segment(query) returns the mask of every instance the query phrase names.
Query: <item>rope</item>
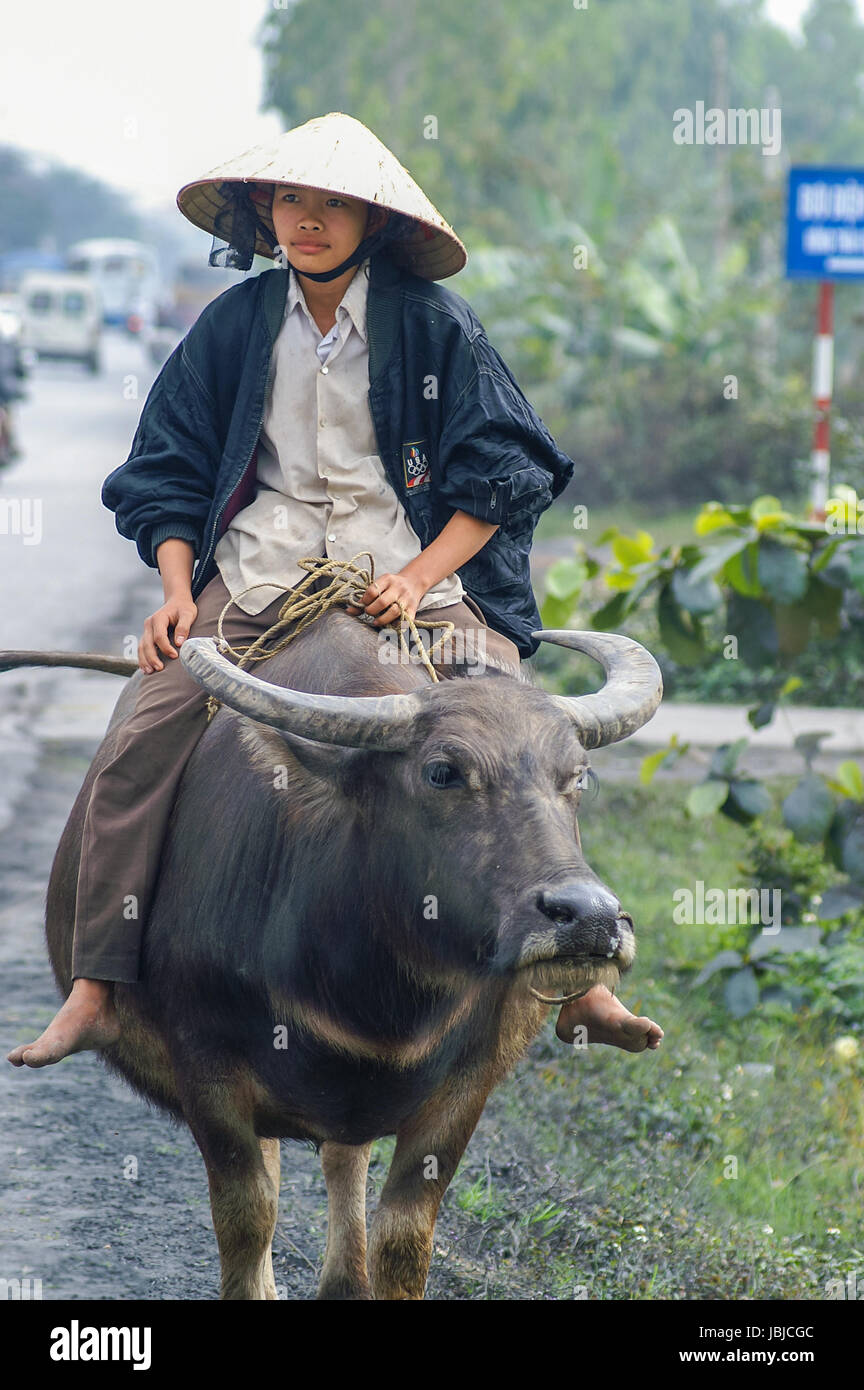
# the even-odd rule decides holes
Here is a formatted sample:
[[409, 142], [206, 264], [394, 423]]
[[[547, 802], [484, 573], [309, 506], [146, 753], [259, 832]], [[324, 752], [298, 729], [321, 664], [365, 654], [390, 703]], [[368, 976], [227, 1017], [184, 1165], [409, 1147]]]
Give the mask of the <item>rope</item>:
[[[365, 591], [374, 580], [374, 558], [371, 552], [359, 552], [349, 561], [341, 561], [327, 557], [306, 557], [297, 561], [298, 566], [309, 573], [299, 585], [287, 591], [288, 597], [280, 609], [276, 622], [246, 648], [234, 649], [223, 634], [223, 620], [227, 611], [237, 600], [232, 597], [224, 606], [218, 619], [216, 643], [218, 650], [235, 658], [240, 669], [251, 662], [268, 659], [284, 648], [298, 635], [332, 607], [351, 604], [359, 607]], [[405, 627], [409, 629], [422, 662], [434, 682], [441, 680], [430, 661], [430, 654], [455, 631], [455, 623], [448, 621], [429, 622], [411, 617], [399, 602], [400, 616], [396, 622], [385, 626], [395, 627], [398, 633], [400, 650], [409, 662], [412, 657], [405, 638]], [[419, 636], [418, 628], [437, 628], [449, 629], [426, 650]], [[211, 695], [206, 704], [208, 724], [222, 702]], [[306, 592], [317, 579], [330, 575], [328, 587], [312, 592]], [[363, 555], [369, 556], [370, 566], [368, 570], [353, 563]], [[261, 583], [244, 589], [237, 599], [259, 587], [273, 588], [273, 584]], [[357, 620], [374, 625], [374, 617], [364, 613]], [[337, 577], [337, 572], [350, 572], [349, 577]], [[284, 635], [286, 629], [295, 624], [293, 630]]]

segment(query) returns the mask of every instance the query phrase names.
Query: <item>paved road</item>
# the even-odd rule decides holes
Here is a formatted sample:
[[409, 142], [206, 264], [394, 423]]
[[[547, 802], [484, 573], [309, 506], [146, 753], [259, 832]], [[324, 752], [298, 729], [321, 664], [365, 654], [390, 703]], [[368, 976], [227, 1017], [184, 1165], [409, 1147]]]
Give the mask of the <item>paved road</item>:
[[[100, 487], [106, 475], [126, 458], [153, 372], [137, 343], [117, 333], [108, 333], [105, 344], [105, 371], [93, 379], [76, 363], [40, 363], [30, 379], [30, 398], [17, 409], [17, 432], [24, 455], [0, 475], [0, 648], [77, 649], [82, 631], [99, 627], [117, 608], [119, 595], [139, 577], [142, 568], [134, 545], [117, 535], [113, 516], [100, 502]], [[10, 809], [26, 788], [39, 751], [39, 727], [34, 715], [53, 694], [74, 701], [76, 692], [96, 690], [77, 674], [59, 671], [26, 670], [0, 674], [0, 828], [9, 821]], [[152, 589], [158, 599], [158, 581]]]
[[[40, 1073], [23, 1073], [0, 1065], [0, 1278], [42, 1278], [45, 1298], [211, 1298], [218, 1281], [202, 1165], [190, 1137], [148, 1109], [88, 1053]], [[120, 538], [98, 498], [102, 479], [126, 457], [152, 374], [134, 344], [117, 336], [108, 339], [105, 374], [94, 381], [74, 366], [41, 365], [18, 421], [24, 456], [0, 476], [0, 647], [96, 647], [119, 652], [160, 598], [158, 577], [140, 564], [134, 545]], [[57, 1005], [42, 940], [44, 894], [56, 842], [122, 684], [117, 678], [70, 671], [0, 673], [0, 978], [0, 1041], [4, 1052], [45, 1024]], [[322, 1244], [323, 1188], [314, 1156], [294, 1146], [285, 1151], [285, 1202], [277, 1244], [277, 1280], [285, 1297], [309, 1297]], [[648, 745], [666, 742], [672, 730], [702, 746], [735, 737], [742, 715], [723, 707], [664, 706], [644, 732], [621, 747], [598, 751], [591, 761], [614, 776], [634, 776]], [[861, 747], [861, 717], [828, 710], [811, 716], [820, 727], [837, 727], [849, 747]], [[691, 758], [675, 775], [703, 776], [704, 766]], [[783, 738], [786, 718], [806, 726], [810, 715], [796, 709], [777, 725]], [[451, 1209], [438, 1230], [456, 1230], [460, 1214]], [[433, 1275], [432, 1293], [448, 1288], [446, 1269]], [[497, 1123], [494, 1098], [478, 1133]], [[752, 738], [766, 747], [770, 732]]]

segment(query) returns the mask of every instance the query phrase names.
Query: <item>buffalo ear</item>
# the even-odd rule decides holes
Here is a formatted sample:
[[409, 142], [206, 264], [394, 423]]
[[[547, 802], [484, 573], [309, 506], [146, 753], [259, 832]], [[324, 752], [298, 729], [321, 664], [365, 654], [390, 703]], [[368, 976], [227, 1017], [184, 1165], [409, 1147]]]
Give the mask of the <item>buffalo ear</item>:
[[314, 776], [325, 779], [340, 780], [351, 774], [358, 759], [364, 756], [365, 750], [315, 741], [281, 729], [279, 735], [302, 766]]

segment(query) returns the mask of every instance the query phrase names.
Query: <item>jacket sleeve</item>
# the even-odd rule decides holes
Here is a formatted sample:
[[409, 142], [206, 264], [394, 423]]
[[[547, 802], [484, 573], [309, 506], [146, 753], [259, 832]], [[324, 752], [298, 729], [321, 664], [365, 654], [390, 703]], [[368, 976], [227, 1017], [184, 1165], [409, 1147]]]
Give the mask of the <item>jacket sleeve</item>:
[[447, 506], [500, 526], [505, 533], [530, 515], [533, 524], [573, 477], [575, 463], [558, 449], [548, 430], [524, 396], [505, 363], [481, 332], [470, 344], [474, 366], [452, 402], [446, 402], [438, 456], [439, 474], [438, 497]]
[[101, 493], [103, 504], [115, 513], [116, 529], [125, 537], [135, 540], [142, 561], [156, 568], [156, 549], [165, 539], [176, 537], [191, 542], [197, 558], [202, 548], [204, 526], [211, 507], [222, 450], [217, 428], [217, 413], [208, 391], [188, 356], [188, 334], [165, 362], [148, 395], [127, 460], [106, 478]]

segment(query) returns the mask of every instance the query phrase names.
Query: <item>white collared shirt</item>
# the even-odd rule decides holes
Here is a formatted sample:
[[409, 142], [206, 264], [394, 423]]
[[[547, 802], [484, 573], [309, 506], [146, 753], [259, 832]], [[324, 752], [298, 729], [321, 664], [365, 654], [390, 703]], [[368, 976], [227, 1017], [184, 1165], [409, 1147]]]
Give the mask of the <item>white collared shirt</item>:
[[[336, 322], [323, 338], [309, 310], [295, 273], [291, 269], [283, 322], [274, 345], [257, 462], [258, 493], [251, 503], [235, 515], [213, 554], [225, 584], [239, 608], [253, 615], [308, 576], [295, 562], [306, 555], [351, 560], [358, 551], [372, 551], [375, 575], [400, 572], [423, 549], [380, 459], [368, 398], [369, 382], [366, 313], [368, 293], [368, 259], [359, 265], [336, 311]], [[455, 571], [437, 583], [421, 600], [417, 610], [458, 603], [465, 591]], [[354, 563], [368, 570], [370, 562], [365, 554]], [[266, 584], [241, 598], [243, 590], [255, 584]]]

